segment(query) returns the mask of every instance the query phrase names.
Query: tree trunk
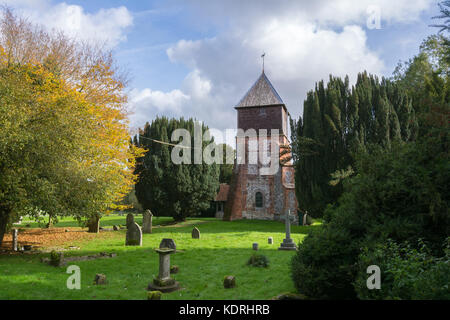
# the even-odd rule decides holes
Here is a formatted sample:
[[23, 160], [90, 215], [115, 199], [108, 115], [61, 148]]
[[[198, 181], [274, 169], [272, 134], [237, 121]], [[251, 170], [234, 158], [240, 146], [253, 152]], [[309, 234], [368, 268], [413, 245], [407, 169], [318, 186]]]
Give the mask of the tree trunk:
[[8, 220], [10, 213], [10, 212], [0, 209], [0, 246], [2, 245], [3, 239], [6, 232]]
[[46, 228], [52, 228], [53, 226], [52, 217], [53, 216], [49, 215], [49, 221], [46, 225]]
[[99, 233], [99, 223], [100, 217], [98, 216], [94, 216], [89, 219], [88, 226], [88, 232], [91, 233]]

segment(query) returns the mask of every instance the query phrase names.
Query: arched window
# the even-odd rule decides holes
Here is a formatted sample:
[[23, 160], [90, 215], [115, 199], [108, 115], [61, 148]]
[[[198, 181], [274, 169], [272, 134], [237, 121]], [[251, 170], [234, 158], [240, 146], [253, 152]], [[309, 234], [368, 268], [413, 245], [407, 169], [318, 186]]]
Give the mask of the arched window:
[[255, 195], [255, 206], [258, 208], [262, 208], [263, 206], [263, 196], [261, 192], [257, 192]]

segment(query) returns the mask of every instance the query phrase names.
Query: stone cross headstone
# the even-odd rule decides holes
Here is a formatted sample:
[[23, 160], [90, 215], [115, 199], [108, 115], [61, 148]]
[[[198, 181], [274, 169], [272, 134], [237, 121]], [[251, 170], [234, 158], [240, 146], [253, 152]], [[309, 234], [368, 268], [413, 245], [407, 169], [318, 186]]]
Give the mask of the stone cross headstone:
[[273, 239], [274, 238], [270, 237], [268, 239], [268, 244], [273, 244]]
[[281, 250], [296, 250], [297, 248], [296, 244], [294, 242], [290, 237], [290, 233], [291, 233], [290, 229], [290, 225], [291, 221], [290, 222], [291, 217], [290, 215], [290, 211], [289, 209], [287, 213], [285, 216], [285, 225], [286, 237], [283, 241], [278, 249]]
[[12, 250], [14, 251], [18, 251], [18, 229], [13, 229], [12, 232]]
[[128, 225], [128, 229], [126, 235], [126, 245], [129, 246], [142, 246], [142, 231], [139, 225], [135, 222], [132, 223]]
[[257, 251], [259, 248], [258, 243], [253, 243], [252, 247], [253, 249], [253, 250]]
[[175, 250], [176, 250], [176, 245], [173, 239], [165, 238], [160, 242], [159, 248], [161, 249], [164, 248], [169, 248]]
[[157, 277], [153, 279], [153, 282], [149, 283], [148, 288], [149, 291], [171, 292], [179, 289], [180, 287], [179, 283], [170, 277], [170, 255], [176, 251], [174, 249], [166, 248], [154, 249], [159, 255], [159, 273]]
[[143, 233], [152, 233], [152, 218], [153, 216], [150, 210], [146, 210], [143, 214], [143, 222], [142, 229]]
[[126, 227], [129, 228], [129, 227], [133, 222], [134, 224], [134, 215], [130, 213], [128, 215], [127, 213], [126, 220]]
[[194, 227], [192, 231], [192, 238], [195, 239], [200, 239], [200, 230], [196, 227]]

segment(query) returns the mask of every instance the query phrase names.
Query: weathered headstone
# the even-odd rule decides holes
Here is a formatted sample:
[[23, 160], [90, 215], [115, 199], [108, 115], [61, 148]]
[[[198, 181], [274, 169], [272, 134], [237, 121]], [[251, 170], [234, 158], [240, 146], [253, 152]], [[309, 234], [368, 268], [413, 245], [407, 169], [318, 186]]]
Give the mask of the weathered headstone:
[[14, 251], [18, 251], [18, 229], [13, 229], [12, 232], [12, 250]]
[[268, 244], [273, 244], [273, 239], [274, 238], [270, 237], [268, 239]]
[[169, 248], [175, 250], [176, 250], [176, 245], [173, 239], [165, 238], [160, 242], [159, 248], [161, 249], [164, 248]]
[[196, 227], [194, 227], [192, 231], [192, 238], [195, 239], [200, 239], [200, 230]]
[[281, 250], [296, 250], [297, 248], [296, 244], [294, 242], [290, 237], [290, 225], [291, 221], [290, 220], [291, 218], [290, 213], [290, 209], [285, 216], [285, 221], [286, 237], [283, 241], [278, 249]]
[[105, 285], [107, 283], [106, 278], [107, 277], [103, 274], [96, 274], [94, 281], [94, 284], [97, 285]]
[[154, 249], [159, 255], [159, 273], [157, 277], [153, 279], [153, 280], [148, 286], [148, 290], [152, 291], [171, 292], [180, 289], [179, 283], [170, 277], [170, 254], [175, 253], [175, 249], [166, 248]]
[[310, 216], [306, 213], [303, 215], [303, 219], [302, 223], [304, 226], [308, 226], [312, 224], [312, 221]]
[[143, 224], [142, 229], [143, 233], [152, 233], [152, 218], [153, 216], [150, 210], [146, 210], [143, 214]]
[[126, 227], [129, 228], [129, 227], [133, 222], [134, 224], [134, 215], [130, 213], [128, 215], [127, 213], [126, 220]]
[[170, 272], [171, 274], [175, 274], [179, 272], [179, 267], [176, 265], [174, 265], [170, 267]]
[[65, 264], [64, 257], [64, 256], [63, 252], [59, 252], [53, 251], [50, 254], [50, 264], [57, 267], [61, 266]]
[[126, 245], [129, 246], [142, 246], [142, 231], [139, 225], [135, 222], [132, 223], [128, 225], [128, 229], [126, 233]]
[[162, 292], [160, 291], [148, 291], [147, 294], [147, 299], [150, 300], [161, 300]]
[[228, 289], [229, 288], [234, 288], [236, 285], [236, 280], [234, 276], [226, 276], [224, 279], [224, 288]]
[[114, 231], [116, 231], [120, 230], [120, 227], [116, 225], [114, 225], [113, 228]]
[[258, 243], [253, 243], [252, 247], [253, 249], [253, 250], [257, 251], [259, 248]]

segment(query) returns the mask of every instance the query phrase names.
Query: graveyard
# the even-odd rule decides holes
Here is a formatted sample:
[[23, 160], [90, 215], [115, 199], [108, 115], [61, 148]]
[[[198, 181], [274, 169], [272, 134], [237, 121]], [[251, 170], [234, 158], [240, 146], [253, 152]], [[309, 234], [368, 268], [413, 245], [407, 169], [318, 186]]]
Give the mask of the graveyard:
[[[64, 218], [50, 229], [42, 228], [42, 225], [24, 218], [21, 225], [15, 226], [18, 230], [18, 251], [14, 253], [3, 251], [0, 255], [0, 280], [3, 289], [0, 293], [0, 299], [79, 299], [83, 300], [124, 299], [147, 299], [148, 286], [159, 273], [159, 254], [154, 250], [159, 248], [162, 239], [173, 239], [176, 245], [176, 251], [170, 254], [170, 264], [179, 270], [170, 276], [180, 285], [178, 290], [161, 294], [161, 300], [194, 299], [198, 300], [207, 299], [271, 299], [280, 294], [296, 292], [289, 271], [290, 260], [296, 251], [278, 250], [286, 238], [285, 223], [278, 221], [239, 220], [229, 222], [211, 218], [190, 218], [180, 223], [174, 223], [172, 217], [153, 217], [152, 233], [142, 233], [142, 245], [125, 245], [126, 235], [126, 215], [112, 214], [101, 219], [99, 234], [88, 233], [86, 228], [82, 228], [71, 218]], [[78, 265], [81, 273], [81, 290], [69, 290], [65, 284], [70, 275], [66, 272], [69, 265]], [[292, 242], [297, 244], [301, 242], [309, 230], [320, 227], [320, 221], [315, 221], [311, 226], [292, 225], [290, 229]], [[254, 253], [266, 256], [269, 262], [267, 268], [258, 268], [246, 263]], [[50, 258], [51, 251], [62, 253], [67, 262], [59, 267], [42, 261]], [[227, 275], [235, 277], [235, 288], [224, 289], [224, 279]], [[43, 238], [29, 236], [41, 232], [50, 232], [56, 236]], [[106, 276], [103, 284], [93, 284], [97, 274]], [[5, 238], [2, 249], [11, 247], [11, 234]], [[20, 251], [24, 244], [32, 244], [32, 251]], [[142, 227], [142, 215], [137, 214], [134, 221]], [[257, 242], [258, 251], [252, 249]], [[191, 232], [197, 227], [194, 238]], [[114, 231], [113, 226], [121, 226]]]

